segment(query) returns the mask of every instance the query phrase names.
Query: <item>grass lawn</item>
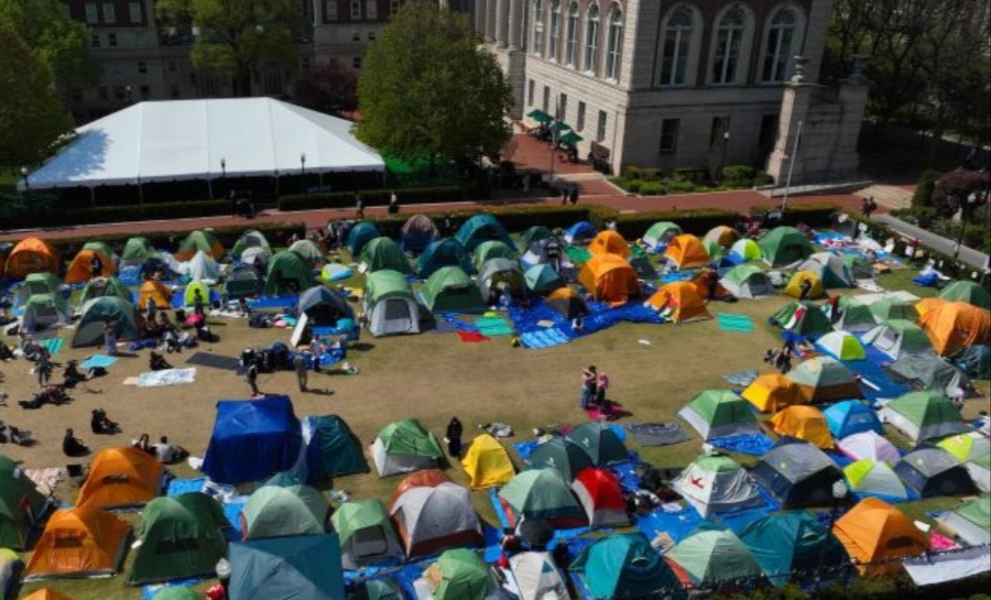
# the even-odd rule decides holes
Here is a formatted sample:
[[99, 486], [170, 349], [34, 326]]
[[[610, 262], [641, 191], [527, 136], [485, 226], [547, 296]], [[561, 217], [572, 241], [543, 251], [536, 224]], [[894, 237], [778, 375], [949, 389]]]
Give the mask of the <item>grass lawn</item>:
[[[579, 370], [592, 363], [611, 376], [610, 396], [633, 415], [625, 421], [654, 422], [674, 420], [676, 411], [702, 390], [729, 387], [722, 375], [752, 367], [765, 372], [761, 358], [766, 349], [780, 344], [779, 332], [768, 325], [766, 319], [791, 298], [780, 297], [710, 305], [710, 312], [751, 315], [756, 329], [748, 334], [720, 331], [716, 320], [679, 325], [622, 324], [563, 346], [541, 350], [513, 349], [508, 336], [481, 343], [463, 343], [452, 333], [376, 339], [364, 336], [347, 357], [362, 372], [358, 375], [312, 374], [309, 385], [331, 393], [298, 393], [292, 372], [260, 375], [259, 386], [265, 392], [291, 395], [297, 415], [337, 414], [344, 418], [366, 446], [386, 423], [415, 416], [441, 439], [448, 420], [456, 414], [466, 426], [466, 439], [473, 437], [478, 424], [500, 421], [510, 424], [517, 434], [510, 441], [532, 439], [532, 428], [579, 423], [587, 419], [578, 406]], [[32, 448], [9, 446], [2, 451], [31, 468], [61, 466], [68, 462], [59, 449], [64, 427], [72, 427], [94, 450], [125, 445], [146, 431], [154, 438], [163, 434], [202, 457], [212, 430], [216, 400], [248, 397], [248, 386], [232, 372], [199, 367], [195, 385], [145, 389], [122, 385], [125, 378], [147, 370], [147, 351], [120, 359], [108, 375], [73, 392], [74, 403], [27, 412], [16, 407], [16, 401], [26, 399], [37, 387], [23, 360], [2, 365], [7, 377], [4, 388], [11, 396], [10, 406], [2, 409], [4, 422], [32, 431], [40, 443]], [[194, 350], [236, 357], [244, 347], [267, 347], [276, 341], [289, 342], [289, 329], [250, 329], [243, 320], [212, 318], [210, 324], [221, 340]], [[126, 587], [126, 573], [104, 580], [57, 580], [44, 584], [79, 600], [138, 599], [140, 589]], [[387, 498], [402, 477], [380, 478], [375, 473], [339, 478], [334, 485], [358, 498]], [[660, 466], [684, 466], [700, 453], [701, 441], [693, 435], [690, 441], [674, 446], [645, 449], [629, 443], [645, 460]], [[97, 437], [88, 433], [89, 411], [100, 406], [122, 425], [124, 434]], [[926, 511], [953, 506], [955, 498], [902, 505], [913, 518], [929, 522]], [[496, 522], [486, 491], [473, 492], [473, 501], [483, 519]], [[989, 409], [987, 381], [982, 383], [983, 398], [968, 401], [966, 416]], [[53, 358], [57, 361], [85, 357], [95, 350], [66, 348]], [[899, 273], [882, 277], [882, 286], [906, 287], [918, 293]], [[71, 505], [78, 490], [66, 481], [59, 490], [59, 496]], [[446, 470], [457, 483], [468, 483], [457, 463]], [[173, 469], [180, 478], [197, 476], [184, 464]], [[166, 356], [178, 368], [192, 352]], [[43, 586], [32, 583], [24, 586], [25, 593]], [[138, 514], [124, 516], [137, 527]], [[344, 284], [361, 285], [359, 276]]]

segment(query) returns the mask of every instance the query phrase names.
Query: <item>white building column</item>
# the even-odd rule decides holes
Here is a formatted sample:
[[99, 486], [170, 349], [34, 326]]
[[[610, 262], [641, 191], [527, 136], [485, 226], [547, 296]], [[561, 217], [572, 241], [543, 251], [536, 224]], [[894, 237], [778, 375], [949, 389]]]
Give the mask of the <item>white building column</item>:
[[477, 33], [484, 35], [486, 25], [485, 21], [486, 13], [486, 0], [475, 0], [474, 5], [474, 26]]
[[508, 42], [509, 48], [515, 50], [521, 48], [522, 42], [521, 34], [523, 25], [523, 11], [524, 9], [522, 0], [508, 0], [509, 7], [508, 10]]
[[496, 37], [499, 47], [506, 47], [508, 43], [509, 29], [509, 7], [511, 0], [497, 0], [496, 17]]
[[486, 9], [486, 42], [495, 42], [496, 38], [497, 24], [498, 19], [497, 2], [499, 0], [487, 0]]

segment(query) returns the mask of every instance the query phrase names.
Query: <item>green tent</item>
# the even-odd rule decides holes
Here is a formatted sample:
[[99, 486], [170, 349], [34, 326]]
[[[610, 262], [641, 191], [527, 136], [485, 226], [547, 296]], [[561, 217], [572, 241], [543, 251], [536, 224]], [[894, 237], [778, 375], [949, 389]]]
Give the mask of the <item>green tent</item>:
[[553, 267], [549, 264], [537, 264], [529, 268], [524, 274], [525, 282], [528, 290], [536, 294], [548, 294], [565, 285], [565, 282]]
[[125, 244], [121, 259], [130, 262], [143, 262], [148, 259], [157, 256], [157, 253], [149, 240], [145, 237], [141, 236], [137, 236], [128, 239]]
[[991, 309], [991, 295], [984, 287], [977, 283], [972, 281], [954, 281], [949, 284], [940, 292], [939, 297], [951, 302], [965, 302], [983, 309]]
[[586, 248], [582, 246], [572, 245], [568, 245], [565, 249], [565, 253], [567, 256], [569, 261], [573, 263], [576, 267], [580, 267], [590, 260], [592, 256], [591, 252]]
[[912, 302], [890, 298], [882, 298], [869, 305], [870, 311], [874, 316], [877, 323], [898, 319], [914, 322], [918, 320], [919, 316], [917, 310]]
[[325, 532], [330, 506], [327, 500], [318, 490], [306, 485], [297, 485], [288, 487], [270, 486], [263, 486], [251, 494], [241, 513], [243, 539], [249, 539], [320, 534]]
[[817, 337], [833, 330], [833, 327], [819, 305], [808, 301], [800, 301], [787, 304], [771, 317], [771, 322], [797, 335], [805, 337]]
[[553, 233], [549, 228], [539, 225], [528, 227], [521, 235], [521, 241], [520, 248], [527, 249], [532, 242], [553, 237]]
[[468, 274], [476, 271], [467, 253], [461, 243], [451, 238], [445, 238], [431, 242], [417, 260], [416, 271], [421, 278], [428, 278], [437, 271], [446, 266], [455, 266], [460, 268]]
[[623, 442], [611, 426], [605, 423], [594, 421], [590, 421], [577, 426], [567, 434], [567, 438], [577, 445], [588, 454], [594, 465], [601, 466], [615, 462], [625, 461], [629, 459], [628, 452]]
[[837, 401], [845, 399], [863, 398], [864, 396], [853, 374], [845, 364], [831, 357], [824, 355], [818, 355], [804, 361], [792, 369], [786, 376], [797, 385], [806, 402], [814, 404]]
[[312, 481], [329, 479], [336, 476], [369, 472], [369, 468], [362, 451], [360, 442], [343, 419], [335, 415], [305, 417], [303, 422], [304, 440], [306, 440], [306, 450], [307, 480]]
[[117, 297], [128, 302], [132, 302], [132, 295], [130, 291], [118, 278], [112, 277], [100, 277], [91, 279], [87, 282], [80, 295], [77, 305], [82, 306], [88, 301], [99, 297], [110, 296]]
[[60, 295], [45, 294], [34, 294], [29, 297], [23, 307], [22, 330], [27, 331], [39, 331], [45, 328], [61, 324], [68, 325], [72, 318], [72, 313], [65, 298]]
[[984, 345], [973, 345], [959, 351], [950, 357], [952, 364], [967, 374], [976, 379], [991, 380], [991, 347]]
[[405, 598], [398, 584], [393, 579], [373, 579], [366, 580], [358, 585], [352, 597], [353, 600], [404, 600]]
[[853, 280], [874, 279], [874, 271], [872, 265], [866, 259], [859, 255], [855, 254], [844, 254], [841, 259], [847, 271]]
[[226, 278], [223, 289], [229, 298], [236, 299], [249, 296], [253, 296], [261, 293], [264, 283], [258, 273], [253, 267], [245, 265], [239, 265], [229, 272]]
[[717, 260], [723, 257], [726, 253], [726, 249], [716, 241], [710, 240], [703, 240], [702, 245], [712, 260]]
[[567, 438], [555, 438], [535, 448], [528, 460], [532, 468], [537, 469], [550, 468], [556, 470], [566, 481], [571, 482], [580, 471], [593, 465], [591, 459], [584, 449]]
[[263, 483], [263, 487], [268, 486], [281, 487], [286, 488], [303, 485], [306, 482], [301, 478], [297, 472], [281, 471], [273, 475]]
[[37, 490], [33, 481], [25, 475], [18, 462], [0, 454], [0, 547], [22, 550], [26, 548], [28, 537], [35, 520], [40, 522], [46, 511], [46, 498]]
[[204, 596], [199, 592], [187, 587], [170, 586], [161, 589], [153, 595], [151, 600], [202, 600]]
[[649, 248], [654, 248], [660, 244], [665, 244], [672, 238], [682, 233], [682, 229], [675, 223], [668, 221], [658, 221], [651, 225], [643, 236], [643, 241]]
[[433, 595], [433, 600], [484, 600], [496, 588], [488, 567], [477, 553], [466, 549], [448, 550], [441, 554], [436, 563], [429, 568], [426, 574], [427, 580], [437, 583]]
[[371, 273], [385, 269], [393, 270], [405, 274], [411, 274], [412, 270], [409, 261], [397, 243], [390, 238], [384, 237], [378, 237], [366, 243], [360, 255], [360, 263], [365, 273]]
[[467, 252], [472, 253], [483, 242], [489, 240], [498, 240], [504, 242], [508, 247], [513, 247], [514, 243], [511, 238], [496, 218], [489, 214], [476, 214], [463, 223], [454, 236], [464, 247]]
[[288, 249], [290, 251], [300, 255], [306, 262], [312, 266], [323, 264], [326, 260], [321, 249], [313, 240], [307, 239], [302, 239], [293, 243]]
[[175, 253], [177, 258], [181, 257], [185, 260], [190, 260], [196, 253], [201, 251], [216, 260], [220, 259], [223, 252], [223, 248], [216, 236], [212, 231], [204, 230], [196, 230], [189, 233], [180, 245], [178, 251]]
[[940, 516], [936, 520], [943, 528], [953, 533], [955, 537], [970, 546], [985, 546], [991, 543], [991, 496], [985, 493], [978, 497], [959, 505], [955, 510], [949, 511]]
[[416, 419], [407, 419], [391, 423], [380, 430], [372, 446], [371, 452], [373, 460], [381, 477], [398, 473], [415, 471], [419, 469], [436, 467], [437, 461], [443, 457], [443, 453], [435, 436], [430, 432]]
[[410, 284], [402, 273], [389, 269], [382, 269], [366, 275], [363, 305], [367, 328], [373, 336], [396, 334], [419, 333], [420, 309], [417, 303]]
[[279, 296], [299, 293], [314, 285], [311, 269], [298, 254], [287, 251], [282, 251], [273, 256], [268, 265], [263, 294], [267, 296]]
[[213, 574], [217, 561], [227, 555], [227, 545], [221, 529], [229, 525], [218, 502], [204, 493], [192, 492], [173, 497], [159, 497], [148, 503], [144, 510], [139, 540], [141, 544], [134, 562], [129, 582], [134, 585]]
[[762, 259], [762, 252], [760, 246], [755, 240], [748, 238], [742, 238], [733, 243], [729, 250], [729, 254], [736, 260], [743, 262], [758, 260]]
[[966, 502], [953, 512], [960, 515], [986, 531], [991, 531], [991, 496], [985, 494], [973, 500]]
[[511, 507], [515, 523], [519, 523], [522, 519], [546, 521], [554, 528], [574, 527], [587, 524], [587, 518], [583, 508], [572, 493], [568, 483], [561, 476], [558, 471], [551, 468], [538, 468], [524, 471], [514, 476], [498, 493], [499, 498]]
[[368, 242], [380, 236], [379, 232], [374, 224], [370, 222], [360, 222], [351, 228], [348, 235], [347, 245], [353, 259], [357, 259], [365, 246]]
[[853, 333], [862, 333], [874, 327], [877, 323], [869, 306], [852, 296], [841, 296], [838, 303], [840, 315], [835, 320], [835, 327]]
[[482, 265], [487, 261], [494, 258], [503, 258], [514, 261], [518, 258], [516, 250], [502, 241], [496, 240], [488, 240], [478, 245], [474, 252], [474, 266], [476, 270], [481, 271]]
[[911, 321], [900, 319], [888, 319], [862, 336], [862, 343], [872, 345], [894, 359], [898, 359], [904, 354], [917, 354], [932, 350], [932, 346], [925, 330]]
[[914, 442], [921, 442], [932, 439], [941, 438], [969, 431], [968, 427], [963, 423], [959, 409], [946, 397], [939, 393], [931, 391], [909, 392], [888, 403], [884, 408], [885, 420]]
[[391, 558], [402, 558], [404, 554], [396, 536], [385, 507], [378, 498], [360, 501], [349, 501], [342, 504], [332, 515], [331, 519], [334, 530], [338, 533], [344, 567], [348, 569], [357, 569], [360, 565]]
[[114, 253], [110, 245], [105, 242], [99, 241], [92, 241], [85, 243], [81, 250], [91, 250], [99, 252], [105, 256], [114, 259], [118, 256]]
[[65, 297], [61, 292], [62, 281], [56, 276], [51, 273], [45, 272], [40, 272], [27, 275], [18, 293], [20, 302], [25, 304], [29, 300], [31, 296], [47, 294], [51, 297], [52, 301], [56, 303], [58, 310], [64, 314], [71, 314], [68, 300]]
[[231, 251], [232, 256], [239, 259], [245, 250], [252, 247], [256, 247], [264, 249], [267, 254], [271, 255], [271, 249], [268, 241], [262, 233], [252, 229], [250, 229], [243, 232], [234, 245]]
[[81, 347], [101, 344], [104, 340], [104, 330], [106, 322], [110, 322], [119, 341], [137, 341], [141, 336], [137, 322], [138, 315], [135, 306], [130, 302], [115, 296], [102, 296], [87, 301], [80, 310], [80, 318], [76, 325], [75, 331], [71, 343], [72, 347]]
[[757, 241], [762, 253], [763, 260], [773, 267], [778, 267], [792, 264], [807, 258], [812, 254], [813, 250], [809, 241], [803, 234], [793, 227], [781, 226], [770, 231]]
[[682, 587], [665, 561], [643, 533], [637, 532], [599, 538], [583, 549], [570, 566], [571, 571], [579, 573], [585, 586], [594, 598], [630, 598], [651, 597], [661, 589], [678, 589]]
[[679, 416], [685, 420], [697, 430], [704, 440], [731, 435], [741, 434], [762, 433], [748, 402], [729, 390], [708, 390], [702, 392], [678, 412]]
[[761, 577], [762, 573], [761, 567], [747, 548], [731, 530], [722, 531], [703, 527], [677, 544], [664, 555], [687, 572], [695, 586], [708, 587], [738, 579]]
[[768, 276], [760, 267], [752, 263], [743, 263], [734, 267], [724, 274], [719, 283], [731, 294], [737, 298], [759, 298], [774, 295], [775, 289]]
[[[786, 585], [792, 577], [791, 572], [806, 572], [811, 577], [814, 570], [822, 567], [837, 568], [847, 563], [849, 559], [843, 546], [833, 535], [825, 524], [821, 523], [805, 511], [775, 513], [758, 519], [748, 524], [739, 534], [739, 539], [749, 550], [765, 574], [776, 585]], [[803, 579], [796, 576], [796, 581]]]
[[485, 305], [478, 287], [461, 268], [448, 266], [440, 269], [433, 273], [426, 282], [421, 290], [421, 295], [424, 305], [433, 313], [457, 312], [467, 312], [485, 309]]

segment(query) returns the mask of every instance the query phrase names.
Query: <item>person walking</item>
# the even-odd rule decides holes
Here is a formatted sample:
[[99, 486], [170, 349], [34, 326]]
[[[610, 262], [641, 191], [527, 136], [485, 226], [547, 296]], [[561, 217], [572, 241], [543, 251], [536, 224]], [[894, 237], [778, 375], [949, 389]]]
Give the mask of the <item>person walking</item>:
[[110, 321], [105, 321], [103, 333], [104, 333], [104, 343], [105, 351], [108, 356], [117, 356], [117, 341], [115, 329]]
[[580, 191], [578, 183], [571, 186], [570, 195], [570, 201], [572, 205], [577, 205], [579, 198]]
[[364, 210], [364, 204], [363, 200], [359, 194], [355, 194], [355, 200], [356, 218], [362, 221], [365, 217]]
[[49, 353], [45, 346], [41, 346], [39, 357], [36, 369], [38, 376], [38, 381], [39, 387], [45, 387], [49, 382], [52, 370], [52, 366]]
[[581, 375], [581, 387], [580, 406], [585, 411], [597, 394], [597, 387], [598, 373], [594, 365], [582, 370]]
[[307, 385], [308, 383], [308, 370], [306, 357], [300, 352], [295, 355], [293, 359], [293, 365], [297, 380], [300, 392], [304, 392], [308, 391]]
[[246, 372], [246, 379], [250, 387], [253, 397], [261, 395], [257, 385], [258, 369], [254, 361], [252, 361], [248, 366]]
[[394, 190], [391, 192], [390, 199], [388, 209], [388, 214], [398, 214], [399, 210], [399, 203], [397, 195]]
[[451, 457], [457, 458], [461, 458], [462, 443], [461, 438], [463, 434], [463, 425], [455, 415], [447, 425], [445, 436], [448, 446], [448, 452]]

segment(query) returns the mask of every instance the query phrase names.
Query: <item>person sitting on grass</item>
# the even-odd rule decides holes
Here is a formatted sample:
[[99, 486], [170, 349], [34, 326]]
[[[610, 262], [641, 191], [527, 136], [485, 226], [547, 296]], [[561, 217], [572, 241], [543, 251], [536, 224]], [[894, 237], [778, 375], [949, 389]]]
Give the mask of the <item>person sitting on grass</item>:
[[187, 451], [179, 446], [170, 443], [167, 436], [160, 436], [160, 442], [154, 445], [154, 455], [164, 464], [172, 464], [183, 461], [189, 455]]
[[74, 435], [73, 429], [67, 428], [62, 443], [62, 449], [64, 454], [69, 457], [77, 457], [89, 454], [89, 448], [78, 439]]
[[78, 370], [78, 362], [75, 360], [69, 360], [63, 373], [64, 383], [63, 382], [64, 387], [70, 389], [74, 388], [77, 383], [86, 381], [87, 377]]
[[151, 371], [159, 371], [173, 368], [172, 367], [161, 354], [155, 351], [152, 351], [149, 357], [149, 367]]
[[150, 444], [150, 436], [146, 433], [142, 433], [138, 440], [132, 441], [132, 447], [151, 455], [156, 455], [155, 447]]
[[106, 412], [102, 409], [93, 409], [91, 413], [91, 429], [94, 434], [101, 435], [111, 435], [122, 432], [119, 425], [108, 418]]

